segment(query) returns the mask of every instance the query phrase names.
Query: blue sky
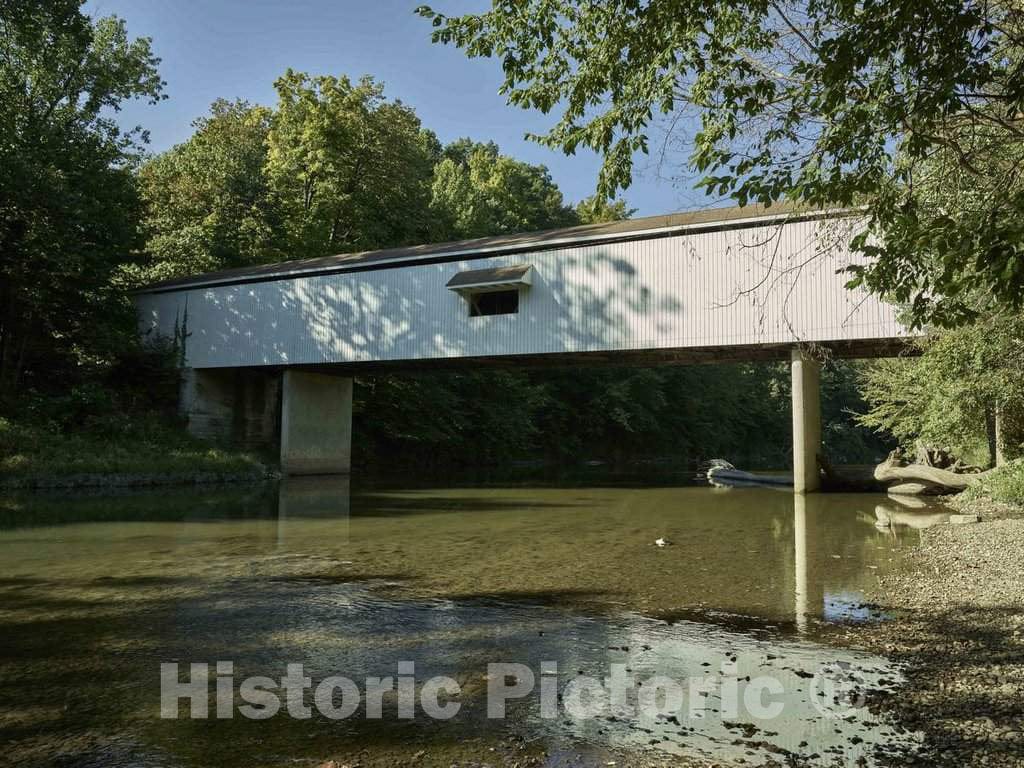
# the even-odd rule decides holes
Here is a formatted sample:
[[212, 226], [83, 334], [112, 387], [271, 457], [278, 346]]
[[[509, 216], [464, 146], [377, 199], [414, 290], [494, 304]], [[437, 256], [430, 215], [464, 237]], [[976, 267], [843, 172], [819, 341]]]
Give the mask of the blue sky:
[[[151, 36], [155, 53], [162, 59], [161, 72], [169, 99], [159, 105], [130, 104], [120, 113], [124, 125], [141, 125], [150, 131], [152, 151], [160, 151], [189, 138], [192, 120], [205, 113], [215, 98], [240, 98], [270, 106], [276, 101], [272, 83], [287, 67], [316, 74], [372, 75], [386, 84], [386, 94], [413, 106], [423, 123], [446, 142], [462, 136], [496, 141], [505, 153], [529, 162], [546, 164], [568, 200], [573, 202], [593, 193], [600, 162], [594, 154], [582, 151], [569, 157], [523, 139], [528, 131], [543, 132], [554, 118], [508, 106], [498, 91], [502, 77], [497, 61], [466, 58], [458, 49], [430, 43], [430, 23], [412, 13], [421, 0], [89, 0], [85, 8], [93, 16], [117, 15], [126, 20], [131, 36]], [[677, 163], [659, 168], [643, 156], [632, 187], [623, 195], [640, 216], [704, 206], [709, 202], [686, 181], [675, 183], [661, 179], [683, 174]], [[434, 0], [433, 7], [454, 14], [482, 7], [483, 3], [460, 0]]]

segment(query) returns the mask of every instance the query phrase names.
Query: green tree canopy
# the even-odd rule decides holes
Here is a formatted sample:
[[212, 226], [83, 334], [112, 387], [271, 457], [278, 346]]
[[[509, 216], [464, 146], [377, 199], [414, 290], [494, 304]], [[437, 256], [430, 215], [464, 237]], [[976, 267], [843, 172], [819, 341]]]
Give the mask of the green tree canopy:
[[[124, 101], [136, 98], [159, 100], [162, 86], [148, 38], [129, 40], [124, 23], [115, 17], [93, 20], [82, 13], [79, 0], [51, 0], [39, 3], [2, 0], [0, 4], [0, 397], [10, 397], [22, 388], [55, 380], [69, 383], [61, 374], [96, 364], [121, 343], [133, 327], [127, 305], [111, 295], [110, 274], [137, 249], [138, 200], [132, 175], [144, 133], [120, 131], [112, 115]], [[21, 372], [41, 370], [44, 361], [48, 376], [26, 381]]]
[[[604, 154], [599, 190], [606, 195], [631, 183], [633, 154], [647, 151], [653, 124], [660, 118], [692, 128], [690, 166], [704, 175], [700, 183], [709, 193], [768, 204], [786, 200], [814, 208], [866, 205], [867, 230], [854, 244], [874, 260], [853, 278], [909, 306], [914, 323], [952, 323], [977, 313], [979, 298], [1018, 310], [1024, 303], [1024, 178], [1018, 156], [1024, 133], [1024, 9], [1007, 0], [904, 0], [900, 2], [829, 0], [600, 0], [526, 0], [518, 3], [495, 2], [487, 13], [449, 17], [424, 7], [419, 12], [433, 20], [435, 40], [459, 45], [471, 56], [499, 57], [506, 75], [502, 89], [513, 105], [560, 114], [552, 130], [536, 139], [571, 154], [582, 145]], [[967, 202], [941, 193], [950, 165], [955, 187], [974, 189]], [[918, 182], [930, 174], [934, 179], [922, 189]]]
[[[390, 469], [404, 462], [442, 467], [465, 465], [505, 464], [516, 458], [545, 458], [562, 465], [598, 458], [626, 464], [635, 459], [671, 458], [670, 465], [682, 470], [694, 462], [720, 456], [746, 468], [779, 468], [791, 462], [790, 374], [784, 363], [686, 366], [606, 366], [455, 373], [426, 373], [414, 376], [376, 376], [361, 380], [357, 391], [357, 426], [368, 462], [385, 460]], [[862, 463], [880, 460], [892, 446], [889, 440], [857, 425], [851, 411], [865, 408], [853, 387], [854, 369], [849, 363], [832, 362], [824, 369], [822, 409], [826, 453], [834, 463]]]
[[212, 106], [210, 114], [193, 122], [195, 132], [187, 141], [151, 159], [142, 166], [137, 177], [146, 207], [144, 222], [148, 263], [133, 276], [137, 282], [145, 282], [214, 270], [283, 260], [283, 224], [266, 180], [267, 144], [272, 111], [240, 101], [217, 100]]
[[919, 439], [932, 444], [952, 447], [960, 454], [979, 460], [987, 450], [989, 425], [997, 411], [1004, 416], [1006, 448], [1013, 455], [1021, 453], [1021, 428], [1024, 411], [1024, 318], [999, 316], [986, 318], [960, 328], [934, 334], [918, 342], [919, 356], [874, 362], [863, 371], [861, 388], [869, 406], [861, 421], [864, 425], [889, 432], [908, 447]]
[[575, 207], [576, 215], [580, 224], [589, 224], [604, 223], [629, 219], [637, 210], [628, 207], [626, 201], [618, 199], [611, 200], [600, 194], [595, 194], [580, 201]]
[[431, 175], [441, 147], [433, 134], [423, 129], [412, 108], [384, 98], [382, 85], [367, 76], [355, 84], [345, 77], [314, 76], [289, 70], [274, 83], [279, 99], [269, 135], [268, 179], [287, 223], [289, 258], [310, 257], [333, 253], [426, 241], [430, 230], [429, 211]]
[[461, 139], [445, 147], [442, 159], [435, 169], [432, 190], [431, 209], [445, 232], [443, 239], [469, 238], [532, 231], [573, 225], [578, 221], [574, 211], [565, 205], [562, 195], [545, 166], [529, 164], [501, 154], [497, 145], [492, 142], [475, 144], [468, 139]]

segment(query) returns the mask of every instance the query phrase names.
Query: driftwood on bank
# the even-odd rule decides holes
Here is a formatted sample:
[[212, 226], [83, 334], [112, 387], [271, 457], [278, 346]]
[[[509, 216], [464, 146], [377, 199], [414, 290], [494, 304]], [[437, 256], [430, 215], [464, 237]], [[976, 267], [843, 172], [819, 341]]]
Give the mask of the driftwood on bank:
[[[989, 474], [967, 466], [951, 457], [947, 451], [930, 453], [919, 450], [917, 458], [928, 460], [909, 463], [904, 461], [894, 452], [883, 462], [873, 467], [869, 465], [863, 466], [832, 467], [826, 459], [818, 457], [824, 476], [823, 485], [830, 490], [861, 491], [878, 491], [902, 495], [942, 495], [960, 492]], [[944, 462], [949, 468], [935, 466]]]

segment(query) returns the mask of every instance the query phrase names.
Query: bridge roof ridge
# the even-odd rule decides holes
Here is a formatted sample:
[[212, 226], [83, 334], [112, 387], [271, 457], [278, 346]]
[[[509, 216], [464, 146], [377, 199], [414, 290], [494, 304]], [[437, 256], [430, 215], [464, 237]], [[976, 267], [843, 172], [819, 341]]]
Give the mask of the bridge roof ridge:
[[451, 242], [406, 246], [244, 267], [161, 281], [139, 288], [135, 293], [153, 293], [203, 287], [278, 280], [349, 271], [362, 271], [428, 263], [437, 263], [611, 242], [628, 241], [670, 236], [686, 232], [764, 226], [772, 222], [834, 217], [856, 213], [849, 209], [809, 209], [787, 204], [777, 204], [770, 207], [758, 205], [711, 208], [526, 233], [501, 235]]

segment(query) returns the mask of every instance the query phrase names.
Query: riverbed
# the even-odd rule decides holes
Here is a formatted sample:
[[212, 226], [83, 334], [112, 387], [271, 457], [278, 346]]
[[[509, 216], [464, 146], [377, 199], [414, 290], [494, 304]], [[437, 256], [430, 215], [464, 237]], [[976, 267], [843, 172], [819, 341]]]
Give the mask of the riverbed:
[[[866, 709], [865, 695], [900, 690], [901, 665], [878, 654], [839, 648], [831, 640], [835, 627], [878, 624], [888, 617], [863, 597], [900, 569], [923, 529], [944, 521], [949, 511], [931, 504], [913, 510], [870, 494], [797, 496], [778, 490], [632, 486], [350, 487], [347, 479], [309, 479], [248, 488], [98, 495], [9, 497], [0, 502], [0, 686], [0, 731], [8, 746], [0, 760], [22, 765], [180, 766], [272, 766], [302, 764], [526, 765], [761, 764], [881, 764], [888, 754], [914, 754], [921, 735]], [[420, 705], [405, 717], [394, 695], [383, 696], [381, 717], [368, 717], [365, 700], [345, 718], [291, 716], [285, 710], [259, 721], [241, 715], [238, 685], [248, 676], [283, 677], [289, 664], [300, 664], [314, 684], [334, 675], [352, 679], [362, 696], [369, 678], [407, 675], [415, 692], [442, 675], [458, 687], [446, 698], [460, 710], [450, 719], [431, 718]], [[188, 678], [191, 663], [209, 665], [211, 703], [217, 662], [230, 662], [232, 691], [223, 713], [212, 703], [205, 719], [190, 719], [187, 699], [173, 717], [161, 716], [161, 664], [177, 664], [179, 681]], [[681, 700], [662, 691], [651, 706], [606, 706], [582, 684], [618, 674], [641, 687], [654, 678], [677, 683]], [[488, 692], [524, 682], [533, 677], [534, 691], [510, 698], [504, 718], [487, 717]], [[520, 665], [496, 683], [492, 663]], [[768, 717], [764, 704], [782, 706]]]
[[885, 697], [876, 702], [876, 709], [896, 716], [907, 727], [924, 732], [928, 751], [927, 765], [957, 767], [969, 765], [1016, 768], [1024, 764], [1024, 525], [1024, 509], [983, 500], [952, 500], [958, 511], [981, 516], [981, 523], [936, 526], [922, 532], [922, 540], [900, 567], [886, 574], [868, 593], [871, 599], [887, 606], [893, 619], [875, 627], [848, 625], [836, 628], [843, 644], [870, 649], [897, 660], [907, 677], [897, 696]]

